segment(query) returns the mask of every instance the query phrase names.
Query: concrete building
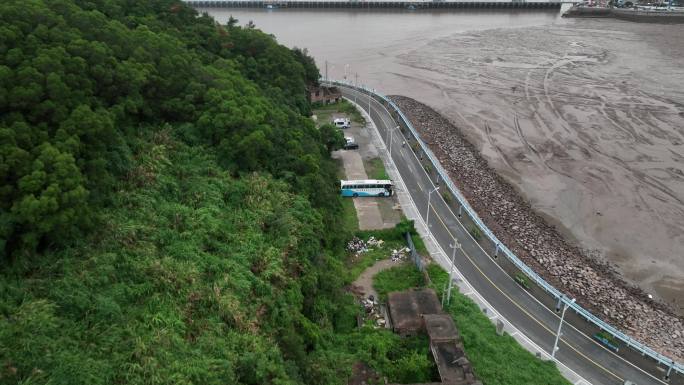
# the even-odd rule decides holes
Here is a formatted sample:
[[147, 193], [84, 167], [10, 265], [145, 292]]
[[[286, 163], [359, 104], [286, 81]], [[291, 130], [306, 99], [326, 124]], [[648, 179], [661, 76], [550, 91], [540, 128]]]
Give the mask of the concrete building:
[[339, 102], [342, 98], [341, 93], [337, 87], [331, 86], [312, 86], [309, 90], [310, 94], [310, 98], [312, 103], [318, 103], [327, 104]]

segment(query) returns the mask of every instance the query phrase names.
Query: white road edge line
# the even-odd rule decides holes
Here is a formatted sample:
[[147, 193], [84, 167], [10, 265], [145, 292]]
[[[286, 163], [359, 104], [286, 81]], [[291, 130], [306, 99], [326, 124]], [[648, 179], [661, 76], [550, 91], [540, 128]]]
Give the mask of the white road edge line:
[[[601, 345], [582, 331], [578, 329], [570, 323], [564, 323], [568, 326], [573, 329], [578, 333], [582, 335], [591, 342], [597, 346], [601, 348], [606, 352], [613, 355], [627, 364], [640, 371], [644, 374], [650, 377], [658, 382], [662, 384], [667, 385], [667, 383], [651, 374], [640, 367], [622, 357], [611, 350], [607, 349]], [[475, 244], [492, 262], [512, 280], [514, 279], [508, 275], [505, 271], [483, 247], [478, 242], [473, 239]], [[472, 235], [467, 230], [461, 221], [458, 217], [449, 206], [445, 201], [444, 203], [447, 208], [452, 214], [461, 228], [462, 228], [467, 236], [472, 239]], [[560, 322], [560, 317], [550, 309], [548, 308], [538, 299], [530, 293], [526, 291], [524, 291], [529, 297], [539, 304], [543, 308], [547, 310], [551, 315], [556, 317]], [[384, 105], [383, 105], [376, 100], [372, 99], [374, 103], [380, 105], [384, 109], [387, 114], [391, 116], [391, 114]], [[434, 183], [430, 177], [428, 177], [433, 187], [435, 187]], [[415, 152], [412, 152], [414, 158], [418, 160]], [[436, 194], [440, 196], [436, 199], [444, 200], [443, 199], [440, 194]], [[379, 132], [375, 126], [374, 127], [378, 134], [378, 137], [380, 137]], [[362, 96], [367, 96], [354, 90], [353, 92], [359, 93]], [[403, 134], [400, 129], [401, 136], [405, 138]], [[387, 147], [383, 141], [384, 148], [388, 148]], [[360, 111], [363, 111], [362, 107]], [[344, 98], [348, 100], [348, 98]], [[359, 106], [357, 103], [357, 107]]]
[[[563, 363], [552, 357], [504, 317], [500, 316], [502, 320], [509, 325], [510, 329], [528, 343], [531, 348], [526, 348], [525, 344], [519, 344], [524, 348], [535, 355], [539, 352], [546, 357], [556, 363], [562, 375], [572, 383], [583, 382], [589, 385], [592, 384]], [[410, 201], [410, 207], [415, 210], [415, 214], [414, 218], [410, 218], [409, 213], [404, 213], [407, 217], [419, 223], [420, 227], [427, 235], [438, 250], [441, 261], [440, 265], [450, 267], [450, 261], [445, 256], [446, 254], [427, 227], [415, 204], [410, 194], [406, 194]], [[349, 102], [354, 105], [361, 113], [373, 129], [372, 133], [375, 140], [383, 141], [378, 129], [369, 114], [362, 107], [346, 97], [344, 98]], [[391, 167], [387, 167], [387, 173], [396, 175], [396, 179], [401, 185], [406, 192], [406, 186], [393, 161], [386, 152], [382, 156], [383, 162]], [[494, 309], [470, 284], [463, 274], [453, 265], [454, 270], [459, 276], [463, 282], [479, 301], [481, 301], [485, 308]], [[508, 333], [512, 336], [514, 334]]]

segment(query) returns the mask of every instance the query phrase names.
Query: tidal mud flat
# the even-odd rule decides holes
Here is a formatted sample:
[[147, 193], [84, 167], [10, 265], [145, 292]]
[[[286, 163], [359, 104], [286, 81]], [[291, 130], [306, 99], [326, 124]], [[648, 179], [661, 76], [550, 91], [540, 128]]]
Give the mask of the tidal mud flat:
[[574, 19], [570, 24], [467, 32], [433, 40], [397, 57], [402, 64], [393, 74], [406, 84], [401, 88], [393, 87], [391, 92], [410, 96], [431, 106], [455, 123], [493, 168], [519, 191], [536, 210], [555, 226], [569, 242], [603, 259], [620, 272], [623, 278], [668, 303], [677, 314], [684, 315], [684, 65], [684, 40], [666, 38], [684, 33], [683, 25], [652, 25], [608, 19]]
[[492, 169], [478, 151], [452, 123], [431, 108], [410, 98], [399, 96], [391, 97], [407, 116], [434, 153], [453, 181], [488, 227], [520, 258], [553, 285], [578, 299], [578, 302], [606, 321], [614, 325], [658, 351], [679, 359], [684, 358], [684, 323], [670, 308], [658, 302], [649, 300], [643, 291], [627, 283], [609, 267], [568, 243], [560, 233], [534, 210], [516, 190]]

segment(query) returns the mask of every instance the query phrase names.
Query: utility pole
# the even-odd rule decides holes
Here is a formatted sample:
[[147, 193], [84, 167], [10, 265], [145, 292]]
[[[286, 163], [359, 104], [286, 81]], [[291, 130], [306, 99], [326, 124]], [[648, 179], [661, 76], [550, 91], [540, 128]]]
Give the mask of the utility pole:
[[354, 99], [354, 100], [355, 105], [357, 100], [358, 86], [358, 73], [355, 73], [355, 82]]
[[449, 245], [452, 249], [451, 267], [450, 268], [449, 280], [447, 292], [447, 301], [446, 299], [447, 304], [451, 304], [450, 303], [451, 292], [453, 284], [453, 279], [454, 279], [453, 275], [455, 268], [455, 259], [456, 249], [460, 249], [461, 247], [460, 242], [459, 244], [458, 240], [454, 239], [454, 244]]
[[328, 62], [326, 59], [325, 64], [325, 80], [327, 81], [329, 80], [328, 75]]

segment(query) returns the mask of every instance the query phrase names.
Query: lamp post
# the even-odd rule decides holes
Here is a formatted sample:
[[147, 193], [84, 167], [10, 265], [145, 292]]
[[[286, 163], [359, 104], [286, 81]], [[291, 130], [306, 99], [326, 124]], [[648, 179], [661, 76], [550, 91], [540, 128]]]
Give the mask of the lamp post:
[[436, 187], [428, 193], [428, 197], [426, 217], [426, 225], [428, 228], [429, 230], [429, 221], [430, 207], [430, 203], [431, 195], [441, 187], [439, 186]]
[[355, 81], [354, 88], [355, 86], [354, 93], [354, 103], [355, 105], [357, 101], [358, 85], [358, 73], [355, 73]]
[[[555, 358], [555, 353], [558, 349], [558, 344], [559, 338], [561, 334], [561, 329], [563, 324], [564, 318], [565, 313], [569, 305], [565, 303], [562, 311], [559, 325], [557, 331], [553, 348], [552, 347], [551, 356], [553, 358]], [[561, 309], [560, 308], [561, 298], [559, 298], [559, 305], [557, 306], [557, 310]], [[573, 304], [575, 301], [574, 297], [571, 301]]]
[[368, 92], [368, 114], [372, 121], [371, 112], [371, 91], [369, 87]]
[[461, 246], [458, 240], [454, 239], [454, 244], [452, 244], [448, 245], [452, 248], [452, 255], [450, 271], [449, 278], [449, 283], [447, 291], [447, 299], [446, 301], [448, 305], [450, 302], [451, 292], [453, 284], [453, 273], [455, 269], [455, 258], [456, 250], [461, 248]]

